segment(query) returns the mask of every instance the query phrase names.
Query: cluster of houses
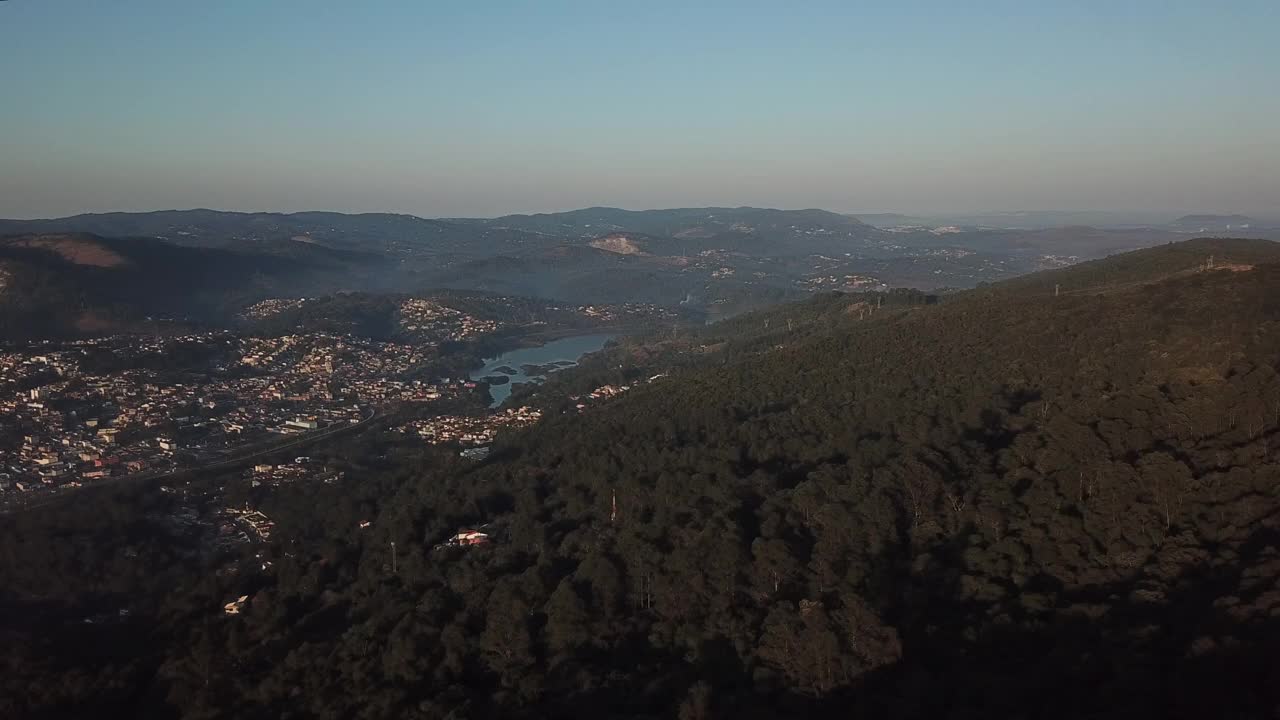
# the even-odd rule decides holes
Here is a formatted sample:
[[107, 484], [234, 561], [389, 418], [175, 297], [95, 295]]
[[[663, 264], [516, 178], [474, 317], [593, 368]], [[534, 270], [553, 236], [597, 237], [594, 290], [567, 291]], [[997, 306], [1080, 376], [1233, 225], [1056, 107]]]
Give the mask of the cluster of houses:
[[319, 466], [309, 457], [296, 457], [292, 463], [272, 464], [258, 464], [244, 474], [254, 488], [263, 485], [274, 486], [301, 481], [315, 481], [330, 484], [341, 481], [346, 473]]
[[242, 317], [252, 320], [260, 320], [269, 318], [302, 306], [311, 300], [311, 298], [295, 298], [293, 299], [267, 299], [254, 304], [243, 311]]
[[668, 309], [650, 303], [625, 303], [605, 305], [583, 305], [576, 308], [577, 313], [586, 318], [604, 323], [630, 322], [639, 320], [662, 319], [670, 320], [676, 317], [676, 313]]
[[0, 434], [0, 491], [28, 492], [55, 486], [76, 486], [116, 475], [141, 472], [154, 467], [165, 467], [178, 445], [160, 431], [188, 418], [192, 402], [182, 385], [155, 387], [136, 371], [103, 376], [82, 374], [79, 367], [86, 350], [100, 342], [82, 342], [47, 351], [0, 353], [0, 416], [5, 433]]
[[275, 526], [273, 521], [260, 511], [246, 508], [225, 508], [222, 514], [223, 518], [229, 518], [231, 522], [230, 529], [224, 531], [226, 523], [219, 523], [218, 530], [220, 536], [227, 534], [233, 535], [240, 541], [256, 540], [264, 542], [270, 539]]
[[266, 391], [272, 399], [300, 402], [341, 402], [357, 399], [361, 402], [377, 404], [394, 401], [422, 402], [436, 400], [448, 394], [455, 394], [463, 389], [460, 384], [434, 383], [407, 377], [437, 357], [435, 346], [382, 342], [348, 336], [315, 333], [245, 340], [247, 347], [242, 362], [269, 375]]
[[436, 358], [436, 348], [432, 345], [385, 342], [352, 336], [323, 333], [286, 334], [278, 337], [253, 337], [241, 339], [240, 364], [268, 373], [286, 383], [290, 381], [330, 382], [347, 378], [396, 377]]
[[543, 415], [540, 410], [527, 406], [522, 406], [480, 416], [445, 415], [427, 419], [415, 420], [399, 427], [401, 433], [416, 434], [432, 444], [443, 444], [447, 443], [476, 446], [492, 443], [499, 431], [508, 428], [526, 427], [539, 421]]
[[[397, 401], [427, 402], [467, 392], [467, 381], [438, 383], [406, 378], [434, 357], [434, 349], [323, 334], [293, 335], [276, 338], [240, 338], [225, 332], [161, 339], [125, 335], [0, 353], [0, 503], [7, 493], [47, 492], [82, 486], [116, 476], [173, 470], [185, 462], [204, 462], [225, 457], [239, 449], [277, 437], [358, 422], [368, 416], [368, 406]], [[91, 352], [125, 358], [164, 354], [169, 343], [207, 344], [217, 358], [200, 374], [182, 375], [139, 367], [108, 371], [85, 370], [85, 359]]]
[[478, 318], [432, 299], [420, 298], [409, 298], [400, 305], [400, 325], [402, 330], [411, 336], [420, 337], [436, 342], [468, 340], [498, 331], [503, 325], [495, 320]]
[[[170, 467], [178, 443], [161, 433], [181, 422], [190, 422], [190, 418], [179, 413], [188, 412], [179, 389], [158, 390], [131, 378], [90, 377], [76, 381], [74, 366], [60, 365], [56, 381], [21, 393], [4, 392], [0, 401], [0, 413], [6, 433], [0, 437], [0, 492], [32, 492], [53, 487], [75, 487], [114, 476]], [[14, 378], [12, 359], [7, 357], [9, 368], [0, 368], [0, 387]], [[52, 366], [45, 357], [21, 369], [29, 371], [35, 366]]]
[[1050, 254], [1040, 256], [1037, 263], [1037, 269], [1054, 269], [1066, 267], [1077, 264], [1082, 260], [1079, 256], [1071, 255], [1067, 256], [1063, 255], [1055, 255]]
[[[227, 331], [165, 337], [115, 336], [82, 341], [37, 343], [18, 350], [0, 351], [0, 505], [38, 493], [77, 487], [124, 475], [168, 472], [188, 464], [224, 460], [242, 449], [283, 436], [362, 421], [373, 406], [399, 402], [434, 402], [474, 391], [476, 383], [465, 379], [428, 381], [417, 376], [439, 357], [439, 342], [474, 338], [501, 329], [502, 322], [483, 319], [430, 298], [410, 298], [399, 307], [402, 329], [416, 340], [396, 343], [325, 333], [302, 333], [271, 337], [244, 337]], [[524, 307], [518, 299], [493, 297], [493, 316], [506, 312], [516, 321], [530, 326], [555, 321], [604, 323], [674, 315], [671, 311], [647, 304]], [[485, 417], [442, 417], [401, 428], [435, 443], [456, 443], [471, 447], [488, 445], [500, 429], [536, 423], [541, 413], [526, 406]], [[208, 358], [196, 373], [156, 370], [155, 358], [166, 358], [175, 344], [206, 347]], [[246, 317], [265, 318], [309, 303], [307, 298], [266, 300], [247, 309]], [[116, 360], [102, 365], [103, 356]]]
[[811, 291], [824, 290], [837, 290], [849, 292], [858, 291], [885, 291], [889, 286], [874, 276], [853, 274], [847, 274], [842, 276], [832, 275], [822, 275], [807, 278], [796, 282], [803, 287]]
[[590, 403], [615, 397], [627, 392], [637, 386], [651, 383], [667, 376], [665, 372], [650, 377], [631, 384], [616, 385], [608, 384], [600, 387], [585, 395], [577, 396], [570, 396], [571, 400], [577, 403], [575, 408], [580, 412], [588, 408]]
[[[542, 303], [535, 309], [529, 308], [525, 299], [489, 296], [482, 299], [472, 298], [470, 304], [486, 303], [487, 318], [453, 307], [447, 297], [411, 297], [403, 300], [398, 307], [398, 324], [401, 335], [418, 343], [433, 345], [453, 341], [466, 341], [496, 332], [511, 324], [544, 325], [551, 321], [572, 323], [574, 317], [607, 323], [645, 319], [671, 319], [676, 315], [673, 311], [650, 303], [631, 303], [602, 305], [562, 306]], [[264, 300], [249, 307], [241, 315], [247, 319], [261, 320], [304, 306], [312, 298], [278, 298]], [[730, 267], [719, 270], [732, 274]]]

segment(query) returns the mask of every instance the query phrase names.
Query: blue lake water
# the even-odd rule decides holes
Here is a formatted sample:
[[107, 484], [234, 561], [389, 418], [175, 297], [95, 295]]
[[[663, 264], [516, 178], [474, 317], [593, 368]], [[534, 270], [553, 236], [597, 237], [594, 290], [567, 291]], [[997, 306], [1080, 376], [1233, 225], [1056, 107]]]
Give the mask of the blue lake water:
[[[471, 372], [468, 378], [478, 381], [490, 376], [505, 375], [510, 378], [510, 383], [490, 385], [491, 407], [498, 407], [511, 395], [513, 385], [545, 380], [546, 374], [527, 374], [521, 366], [528, 365], [542, 366], [559, 363], [564, 367], [573, 367], [584, 355], [601, 350], [607, 342], [617, 336], [610, 334], [592, 334], [559, 339], [538, 347], [516, 349], [505, 353], [495, 358], [486, 360], [484, 367]], [[498, 372], [497, 369], [505, 366], [515, 370], [515, 374]]]

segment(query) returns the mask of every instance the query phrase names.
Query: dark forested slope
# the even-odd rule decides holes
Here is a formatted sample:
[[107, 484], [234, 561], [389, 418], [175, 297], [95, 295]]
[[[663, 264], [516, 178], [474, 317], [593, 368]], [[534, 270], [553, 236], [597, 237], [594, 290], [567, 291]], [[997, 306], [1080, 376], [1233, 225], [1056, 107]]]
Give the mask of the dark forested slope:
[[1001, 293], [1025, 294], [1058, 292], [1067, 294], [1113, 292], [1137, 286], [1194, 274], [1207, 269], [1244, 271], [1259, 263], [1280, 262], [1280, 243], [1256, 239], [1222, 239], [1202, 238], [1178, 243], [1170, 243], [1140, 251], [1121, 254], [1098, 260], [1080, 263], [1060, 270], [1026, 275], [988, 287]]
[[0, 269], [8, 279], [0, 290], [0, 339], [43, 337], [135, 329], [150, 318], [207, 320], [225, 319], [228, 313], [249, 302], [277, 293], [331, 292], [352, 283], [364, 285], [363, 275], [377, 275], [384, 263], [373, 256], [296, 243], [247, 251], [181, 246], [149, 238], [107, 238], [82, 233], [0, 236]]
[[[861, 297], [830, 297], [737, 321], [739, 342], [710, 330], [695, 359], [611, 402], [552, 419], [501, 441], [490, 460], [477, 466], [431, 458], [396, 463], [374, 444], [343, 452], [385, 455], [362, 472], [358, 502], [325, 488], [295, 490], [274, 500], [280, 548], [272, 571], [246, 576], [189, 575], [167, 585], [149, 641], [125, 656], [72, 660], [15, 642], [2, 688], [9, 694], [71, 666], [76, 674], [33, 704], [60, 710], [95, 701], [124, 713], [168, 708], [184, 717], [774, 717], [1264, 717], [1280, 702], [1272, 655], [1280, 639], [1280, 461], [1280, 265], [1261, 262], [1272, 248], [1258, 246], [1253, 268], [1202, 269], [1213, 247], [1189, 246], [1184, 267], [1149, 249], [1153, 271], [1144, 277], [1098, 264], [1096, 277], [1124, 279], [1091, 292], [1052, 294], [1070, 274], [961, 294], [937, 304], [920, 295], [881, 307]], [[119, 583], [130, 563], [112, 549], [112, 528], [141, 526], [66, 510], [21, 518], [3, 527], [0, 585], [29, 597], [67, 594], [67, 586]], [[497, 542], [471, 551], [430, 549], [460, 526], [487, 523]], [[40, 562], [41, 540], [54, 535], [88, 554]], [[255, 598], [245, 615], [226, 618], [216, 603], [244, 592]], [[94, 579], [97, 566], [116, 568], [112, 580]], [[102, 499], [108, 508], [128, 508], [129, 498]], [[389, 543], [401, 549], [393, 573]]]

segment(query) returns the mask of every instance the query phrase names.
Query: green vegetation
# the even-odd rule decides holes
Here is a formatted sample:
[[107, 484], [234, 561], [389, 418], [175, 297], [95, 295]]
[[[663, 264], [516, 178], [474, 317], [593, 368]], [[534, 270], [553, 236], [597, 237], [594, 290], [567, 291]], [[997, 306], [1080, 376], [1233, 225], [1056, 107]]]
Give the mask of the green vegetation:
[[1000, 292], [1018, 294], [1037, 292], [1051, 295], [1056, 289], [1066, 293], [1093, 293], [1114, 291], [1133, 286], [1198, 273], [1210, 264], [1219, 269], [1243, 269], [1251, 265], [1277, 261], [1277, 244], [1271, 241], [1251, 239], [1198, 239], [1155, 247], [1144, 251], [1123, 254], [1079, 264], [1057, 271], [1023, 276], [992, 286]]
[[[584, 413], [555, 413], [526, 432], [502, 437], [487, 461], [471, 463], [382, 434], [347, 438], [330, 452], [349, 463], [347, 485], [289, 488], [262, 500], [278, 525], [268, 570], [216, 574], [154, 528], [169, 499], [121, 494], [1, 521], [0, 589], [31, 625], [9, 623], [0, 691], [7, 715], [106, 713], [200, 718], [355, 717], [1264, 717], [1280, 702], [1270, 658], [1280, 639], [1280, 375], [1280, 245], [1198, 240], [951, 296], [825, 296], [704, 329], [621, 344], [538, 391], [670, 372]], [[89, 629], [65, 621], [71, 607], [104, 606], [104, 596], [135, 604], [134, 621]], [[473, 549], [431, 549], [462, 527], [486, 524], [495, 542]], [[243, 593], [253, 597], [243, 615], [223, 616], [220, 604]], [[1203, 270], [1207, 257], [1253, 268]]]
[[313, 248], [288, 254], [176, 246], [159, 240], [140, 238], [105, 238], [84, 234], [0, 237], [0, 269], [7, 279], [0, 293], [0, 340], [96, 335], [125, 331], [150, 332], [224, 322], [242, 306], [265, 297], [321, 288], [337, 289], [359, 272], [375, 272], [380, 263], [370, 258]]

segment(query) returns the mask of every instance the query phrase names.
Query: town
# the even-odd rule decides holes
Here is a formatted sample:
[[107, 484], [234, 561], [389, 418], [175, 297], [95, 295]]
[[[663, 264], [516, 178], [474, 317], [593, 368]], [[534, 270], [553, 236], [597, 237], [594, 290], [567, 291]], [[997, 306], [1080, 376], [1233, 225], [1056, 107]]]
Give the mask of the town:
[[[73, 342], [36, 353], [0, 352], [0, 414], [5, 420], [0, 442], [0, 495], [56, 492], [127, 475], [156, 474], [227, 460], [240, 451], [364, 421], [379, 407], [395, 402], [429, 402], [470, 392], [474, 383], [408, 377], [425, 366], [433, 355], [422, 348], [319, 334], [243, 339], [222, 332], [159, 340], [129, 336]], [[204, 354], [208, 359], [200, 372], [152, 366], [150, 361], [185, 353]], [[94, 366], [104, 354], [133, 366], [125, 369]]]
[[530, 426], [542, 418], [542, 411], [526, 406], [521, 406], [481, 416], [464, 416], [450, 415], [412, 421], [401, 426], [398, 431], [405, 434], [417, 434], [431, 444], [444, 444], [449, 443], [467, 446], [483, 446], [492, 443], [499, 431], [505, 428], [516, 428]]
[[[124, 335], [60, 342], [46, 341], [0, 349], [0, 511], [10, 510], [46, 496], [129, 477], [160, 477], [189, 468], [226, 464], [370, 420], [385, 408], [456, 403], [473, 404], [475, 415], [449, 414], [415, 420], [400, 428], [434, 443], [455, 443], [473, 449], [490, 444], [501, 428], [526, 426], [539, 420], [540, 411], [525, 407], [486, 414], [483, 388], [456, 371], [480, 359], [461, 352], [442, 365], [442, 344], [466, 348], [465, 342], [488, 337], [515, 324], [492, 319], [505, 308], [524, 326], [545, 330], [587, 328], [628, 321], [673, 319], [670, 312], [646, 304], [563, 306], [488, 296], [468, 301], [481, 309], [483, 316], [455, 308], [436, 298], [402, 298], [396, 308], [399, 331], [394, 342], [331, 332], [301, 332], [262, 335], [221, 330], [174, 336]], [[247, 309], [242, 317], [263, 318], [320, 301], [302, 298], [263, 301]], [[254, 483], [275, 484], [313, 473], [296, 468], [258, 465], [254, 469]]]

